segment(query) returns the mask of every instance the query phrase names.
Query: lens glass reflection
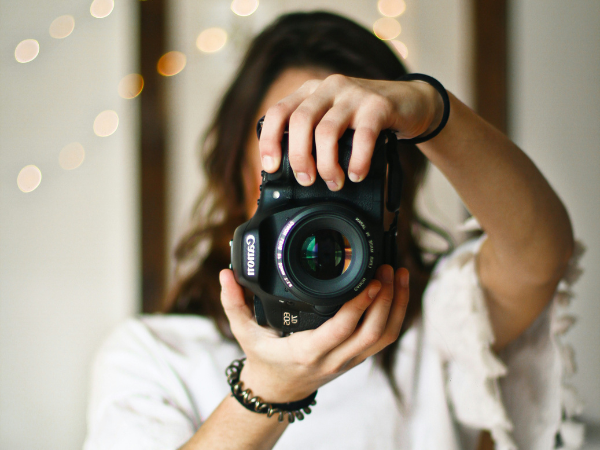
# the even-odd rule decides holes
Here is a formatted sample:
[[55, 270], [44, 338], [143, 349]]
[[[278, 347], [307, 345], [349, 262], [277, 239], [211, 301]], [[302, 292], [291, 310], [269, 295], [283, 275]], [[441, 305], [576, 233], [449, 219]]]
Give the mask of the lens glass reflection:
[[351, 262], [352, 252], [348, 239], [338, 231], [332, 230], [319, 230], [307, 236], [303, 243], [301, 249], [300, 255], [302, 267], [312, 276], [321, 280], [331, 280], [343, 274], [348, 268]]

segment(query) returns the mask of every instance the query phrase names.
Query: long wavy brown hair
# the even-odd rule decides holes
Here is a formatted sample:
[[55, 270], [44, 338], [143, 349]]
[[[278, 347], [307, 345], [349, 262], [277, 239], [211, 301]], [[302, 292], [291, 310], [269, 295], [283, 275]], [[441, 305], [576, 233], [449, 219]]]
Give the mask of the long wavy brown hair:
[[[206, 186], [199, 198], [192, 214], [193, 227], [180, 241], [175, 251], [176, 263], [181, 266], [195, 264], [195, 268], [177, 279], [166, 299], [163, 312], [178, 314], [194, 314], [212, 318], [223, 336], [233, 340], [220, 300], [219, 271], [228, 267], [230, 260], [229, 242], [236, 228], [247, 220], [245, 206], [245, 192], [242, 174], [247, 136], [255, 126], [254, 119], [265, 95], [276, 78], [287, 68], [321, 68], [330, 72], [368, 79], [393, 80], [406, 73], [406, 69], [389, 47], [370, 32], [348, 19], [326, 12], [287, 14], [279, 18], [253, 40], [233, 82], [224, 96], [216, 115], [204, 137], [201, 155], [206, 178]], [[432, 270], [433, 262], [425, 262], [423, 257], [425, 250], [420, 247], [418, 236], [422, 223], [415, 211], [415, 195], [424, 175], [427, 164], [426, 157], [414, 146], [401, 146], [400, 157], [404, 175], [398, 233], [398, 263], [410, 271], [410, 300], [403, 328], [403, 333], [421, 313], [421, 299]], [[380, 352], [378, 359], [396, 393], [397, 389], [392, 373], [397, 342]]]

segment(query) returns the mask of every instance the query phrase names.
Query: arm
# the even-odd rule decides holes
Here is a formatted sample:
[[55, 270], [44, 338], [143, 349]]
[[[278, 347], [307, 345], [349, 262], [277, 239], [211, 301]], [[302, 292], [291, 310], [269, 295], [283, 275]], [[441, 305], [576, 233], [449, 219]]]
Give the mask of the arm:
[[520, 335], [538, 316], [551, 298], [563, 273], [573, 248], [571, 225], [565, 208], [546, 180], [528, 157], [504, 135], [451, 95], [451, 114], [446, 129], [432, 140], [419, 145], [422, 152], [440, 169], [453, 185], [469, 209], [477, 218], [488, 236], [479, 253], [478, 267], [479, 277], [486, 294], [492, 325], [496, 336], [495, 349], [498, 350]]
[[[522, 151], [501, 133], [450, 94], [451, 112], [447, 126], [436, 138], [418, 145], [420, 149], [446, 176], [489, 235], [482, 249], [478, 266], [479, 275], [488, 301], [490, 316], [496, 339], [495, 349], [499, 350], [518, 336], [530, 325], [548, 303], [565, 268], [573, 246], [572, 232], [568, 216], [561, 202], [538, 170]], [[408, 138], [428, 133], [436, 127], [441, 118], [443, 105], [439, 94], [427, 83], [366, 80], [333, 75], [323, 81], [315, 80], [306, 83], [299, 91], [283, 100], [267, 112], [260, 143], [261, 156], [270, 156], [274, 164], [264, 169], [271, 172], [278, 167], [280, 155], [279, 138], [289, 120], [290, 161], [300, 184], [307, 185], [313, 183], [317, 170], [333, 191], [339, 189], [345, 181], [343, 173], [337, 162], [337, 140], [347, 127], [356, 129], [348, 175], [352, 181], [361, 181], [368, 171], [375, 140], [381, 130], [391, 128]], [[313, 128], [318, 157], [316, 166], [311, 156]]]
[[267, 450], [273, 448], [275, 444], [287, 427], [287, 421], [279, 423], [275, 417], [268, 419], [263, 415], [251, 412], [242, 407], [233, 396], [227, 396], [188, 442], [178, 450], [211, 449], [248, 449]]
[[[250, 308], [246, 305], [242, 288], [236, 283], [230, 270], [224, 270], [221, 274], [222, 295], [221, 299], [233, 332], [248, 358], [241, 374], [241, 381], [264, 401], [281, 403], [299, 400], [306, 397], [320, 387], [363, 361], [396, 340], [399, 334], [408, 300], [408, 272], [401, 268], [394, 274], [390, 266], [383, 266], [378, 269], [376, 277], [360, 295], [343, 306], [335, 316], [315, 330], [308, 330], [282, 338], [267, 328], [258, 326]], [[275, 416], [266, 419], [265, 415], [248, 411], [232, 397], [227, 396], [187, 443], [179, 450], [222, 449], [271, 449], [286, 429], [287, 421], [280, 424]], [[304, 420], [314, 420], [309, 416]]]

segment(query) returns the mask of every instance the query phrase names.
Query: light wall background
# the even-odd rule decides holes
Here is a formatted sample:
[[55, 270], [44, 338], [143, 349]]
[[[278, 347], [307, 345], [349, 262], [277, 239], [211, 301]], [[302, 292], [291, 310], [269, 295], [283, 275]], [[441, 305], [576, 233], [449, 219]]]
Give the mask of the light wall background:
[[[94, 351], [113, 326], [139, 310], [139, 206], [137, 198], [138, 102], [119, 98], [115, 87], [124, 75], [137, 71], [137, 0], [118, 1], [112, 14], [100, 20], [89, 16], [89, 2], [70, 0], [47, 2], [0, 0], [0, 448], [11, 450], [42, 448], [50, 450], [81, 448], [85, 431], [85, 412], [90, 364]], [[568, 338], [576, 350], [580, 371], [574, 381], [588, 404], [586, 420], [600, 423], [600, 308], [596, 299], [599, 291], [600, 243], [594, 226], [600, 222], [600, 86], [597, 75], [600, 71], [600, 4], [595, 0], [562, 3], [557, 0], [511, 1], [510, 22], [510, 75], [511, 135], [539, 166], [565, 202], [571, 214], [577, 235], [589, 246], [583, 265], [587, 272], [575, 289], [577, 298], [571, 310], [581, 319]], [[173, 0], [168, 15], [171, 36], [168, 50], [178, 50], [187, 54], [187, 68], [168, 80], [169, 154], [169, 244], [171, 248], [187, 225], [188, 213], [202, 184], [197, 157], [200, 137], [232, 75], [249, 38], [280, 13], [297, 9], [326, 9], [341, 12], [368, 27], [379, 17], [375, 0], [262, 0], [258, 12], [244, 19], [231, 14], [228, 1]], [[468, 104], [472, 104], [470, 0], [407, 0], [407, 10], [399, 19], [403, 29], [400, 38], [409, 48], [408, 69], [432, 74]], [[453, 229], [466, 213], [452, 188], [433, 168], [419, 202], [428, 217]], [[211, 55], [199, 53], [194, 44], [200, 30], [217, 25], [230, 31], [230, 43], [221, 51]], [[86, 160], [77, 170], [66, 172], [58, 164], [58, 153], [64, 145], [78, 140], [86, 150]], [[115, 110], [121, 119], [117, 132], [106, 138], [95, 137], [91, 127], [96, 114], [107, 109]], [[15, 181], [20, 168], [35, 163], [43, 173], [41, 187], [28, 194], [19, 191]], [[16, 44], [26, 38], [37, 38], [42, 49], [36, 61], [19, 65], [13, 57]], [[66, 13], [75, 16], [74, 34], [60, 41], [48, 37], [48, 26], [53, 19]]]
[[571, 310], [580, 320], [565, 339], [575, 347], [579, 371], [574, 381], [586, 404], [586, 416], [593, 422], [600, 423], [600, 278], [597, 274], [600, 267], [600, 169], [600, 25], [600, 2], [592, 0], [561, 2], [556, 0], [520, 1], [511, 1], [510, 28], [510, 73], [511, 135], [540, 168], [564, 202], [570, 214], [576, 235], [588, 248], [582, 262], [585, 273], [575, 288], [576, 297]]
[[[108, 330], [139, 309], [138, 218], [137, 183], [138, 173], [138, 104], [136, 100], [124, 100], [117, 93], [118, 82], [126, 75], [137, 71], [137, 1], [118, 2], [113, 12], [103, 20], [90, 16], [90, 1], [68, 0], [45, 2], [33, 0], [0, 0], [0, 449], [5, 450], [68, 450], [81, 448], [85, 432], [87, 399], [91, 358]], [[79, 142], [85, 150], [84, 163], [75, 170], [67, 171], [59, 166], [59, 151], [71, 142]], [[119, 128], [112, 136], [102, 138], [94, 135], [93, 126], [96, 115], [105, 110], [114, 110], [120, 118]], [[38, 189], [26, 194], [17, 189], [17, 176], [22, 167], [35, 164], [43, 173]], [[17, 63], [14, 55], [16, 44], [25, 39], [37, 39], [40, 45], [39, 57], [26, 64]], [[49, 26], [54, 19], [67, 14], [73, 16], [76, 27], [71, 35], [61, 40], [50, 37]]]

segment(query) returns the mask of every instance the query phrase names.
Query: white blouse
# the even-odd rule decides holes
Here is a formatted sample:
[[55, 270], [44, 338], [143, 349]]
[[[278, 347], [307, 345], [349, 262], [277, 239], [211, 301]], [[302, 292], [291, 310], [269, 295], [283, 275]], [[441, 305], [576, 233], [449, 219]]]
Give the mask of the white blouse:
[[[318, 390], [317, 404], [306, 418], [289, 425], [274, 448], [287, 450], [324, 449], [475, 450], [481, 430], [489, 430], [498, 450], [548, 450], [560, 443], [566, 449], [579, 449], [583, 442], [583, 427], [572, 418], [581, 412], [581, 403], [574, 389], [567, 382], [573, 371], [573, 349], [560, 342], [560, 337], [575, 322], [571, 316], [561, 314], [559, 310], [568, 304], [572, 296], [570, 288], [581, 272], [576, 262], [584, 251], [579, 244], [551, 303], [525, 333], [496, 356], [490, 349], [494, 339], [483, 294], [475, 271], [475, 257], [484, 237], [465, 243], [438, 263], [424, 296], [423, 316], [403, 336], [399, 346], [394, 372], [402, 397], [398, 404], [383, 372], [371, 358]], [[230, 391], [224, 373], [231, 361], [242, 356], [239, 346], [222, 338], [210, 319], [194, 316], [162, 315], [143, 315], [123, 323], [111, 334], [98, 353], [93, 367], [92, 388], [88, 414], [88, 432], [84, 450], [176, 450], [188, 440]]]

